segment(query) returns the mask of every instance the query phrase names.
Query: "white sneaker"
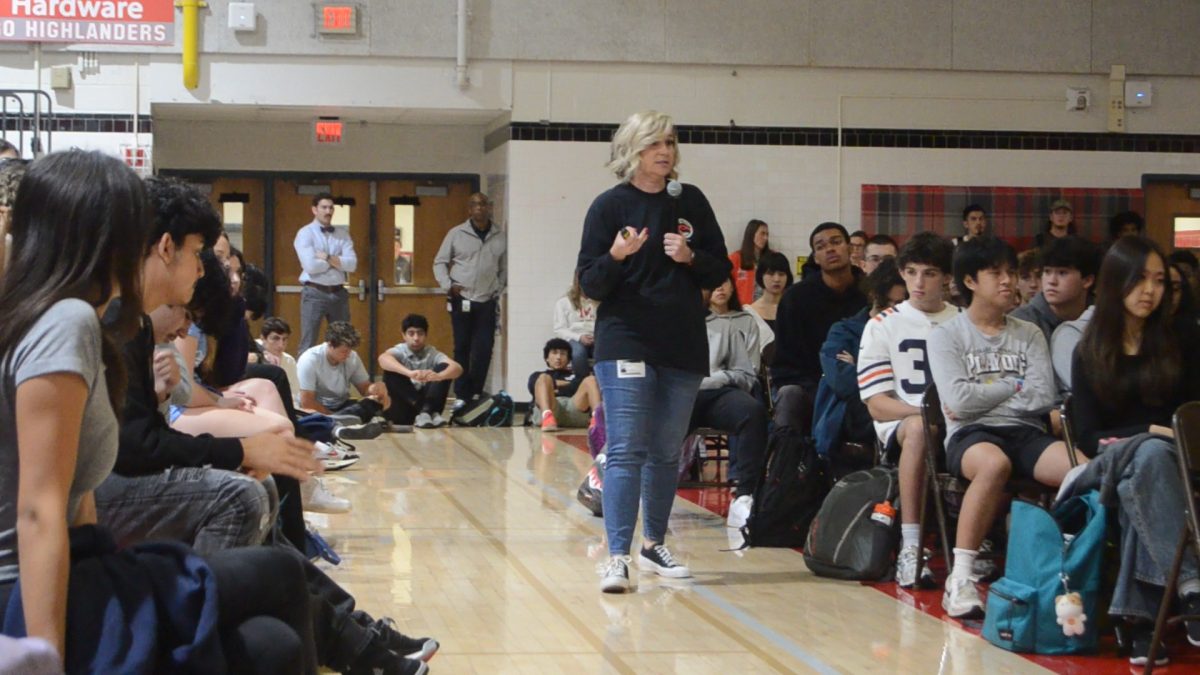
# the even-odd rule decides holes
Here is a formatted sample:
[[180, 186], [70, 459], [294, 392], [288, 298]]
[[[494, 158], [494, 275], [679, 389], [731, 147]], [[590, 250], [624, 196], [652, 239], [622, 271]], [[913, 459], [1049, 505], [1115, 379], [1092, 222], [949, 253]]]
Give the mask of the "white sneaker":
[[600, 587], [603, 593], [624, 593], [630, 591], [629, 572], [629, 566], [632, 559], [628, 556], [611, 556], [602, 571], [602, 577]]
[[424, 429], [433, 427], [434, 426], [432, 418], [430, 414], [426, 412], [421, 412], [416, 417], [414, 424], [415, 427]]
[[946, 582], [942, 605], [948, 616], [957, 619], [980, 619], [984, 617], [984, 605], [973, 582], [968, 578], [961, 578], [951, 575]]
[[727, 523], [727, 527], [740, 529], [745, 525], [750, 515], [753, 504], [753, 495], [742, 495], [734, 500], [731, 504], [728, 510]]
[[[918, 557], [921, 553], [919, 546], [913, 545], [902, 548], [896, 562], [895, 580], [900, 587], [906, 589], [911, 588], [917, 583], [916, 572]], [[933, 586], [935, 577], [927, 564], [922, 566], [921, 581], [921, 586]]]
[[432, 426], [435, 428], [439, 428], [447, 425], [448, 421], [439, 413], [434, 413], [432, 417]]
[[329, 444], [321, 442], [315, 442], [314, 458], [320, 460], [327, 471], [337, 471], [348, 467], [359, 461], [359, 455], [352, 451], [345, 450], [335, 444]]
[[302, 484], [302, 494], [303, 510], [312, 512], [330, 514], [340, 514], [349, 512], [353, 506], [349, 500], [332, 495], [324, 486], [323, 482], [319, 478], [312, 477], [307, 482]]

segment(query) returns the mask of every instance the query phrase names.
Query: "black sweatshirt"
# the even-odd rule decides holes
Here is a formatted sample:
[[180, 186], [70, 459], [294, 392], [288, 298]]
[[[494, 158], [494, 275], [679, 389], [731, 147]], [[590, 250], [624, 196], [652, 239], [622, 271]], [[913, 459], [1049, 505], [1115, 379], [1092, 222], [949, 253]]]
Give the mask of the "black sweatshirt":
[[[120, 425], [118, 455], [113, 472], [126, 476], [149, 475], [174, 467], [197, 467], [209, 465], [215, 468], [235, 470], [242, 464], [243, 454], [240, 440], [231, 438], [215, 438], [207, 434], [193, 436], [171, 429], [159, 409], [154, 387], [153, 360], [155, 345], [150, 318], [143, 315], [141, 329], [123, 347], [128, 382]], [[116, 318], [119, 300], [113, 300], [105, 319]]]
[[[1175, 410], [1182, 403], [1200, 398], [1200, 359], [1192, 355], [1188, 345], [1196, 344], [1194, 340], [1181, 340], [1183, 355], [1183, 371], [1175, 392], [1159, 405], [1147, 403], [1141, 396], [1118, 406], [1113, 399], [1096, 393], [1097, 384], [1104, 391], [1111, 390], [1112, 383], [1097, 380], [1083, 363], [1078, 347], [1072, 357], [1072, 431], [1078, 446], [1089, 457], [1096, 456], [1099, 440], [1112, 437], [1123, 438], [1146, 432], [1152, 423], [1170, 428]], [[1145, 356], [1120, 355], [1115, 366], [1119, 371], [1128, 372], [1145, 367], [1148, 360]]]
[[825, 284], [821, 274], [817, 273], [788, 289], [784, 294], [777, 309], [775, 332], [776, 351], [771, 368], [772, 384], [778, 386], [796, 384], [813, 387], [823, 375], [818, 354], [833, 324], [857, 313], [867, 306], [867, 299], [858, 286], [860, 276], [856, 273], [854, 283], [844, 291], [838, 293]]
[[[586, 216], [577, 267], [582, 289], [589, 298], [599, 301], [595, 335], [595, 360], [640, 360], [656, 366], [680, 369], [707, 375], [709, 370], [705, 314], [701, 288], [714, 288], [730, 278], [731, 267], [721, 231], [709, 203], [698, 188], [686, 183], [680, 196], [672, 199], [666, 191], [650, 194], [623, 182], [596, 197]], [[619, 263], [608, 253], [618, 232], [624, 227], [649, 228], [649, 239], [638, 252]], [[663, 241], [665, 232], [684, 233], [695, 256], [691, 266], [676, 262], [665, 254]]]

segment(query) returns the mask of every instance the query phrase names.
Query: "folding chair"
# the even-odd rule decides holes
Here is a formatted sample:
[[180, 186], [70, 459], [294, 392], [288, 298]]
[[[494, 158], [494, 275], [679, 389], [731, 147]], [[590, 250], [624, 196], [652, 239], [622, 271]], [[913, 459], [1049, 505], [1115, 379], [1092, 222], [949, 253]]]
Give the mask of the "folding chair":
[[1147, 675], [1153, 671], [1157, 648], [1167, 626], [1186, 621], [1200, 620], [1200, 615], [1180, 615], [1166, 619], [1176, 590], [1182, 561], [1187, 546], [1192, 546], [1196, 555], [1200, 557], [1200, 522], [1198, 522], [1194, 476], [1195, 467], [1200, 466], [1200, 401], [1193, 401], [1184, 404], [1176, 410], [1173, 422], [1180, 476], [1188, 499], [1183, 504], [1185, 524], [1170, 573], [1162, 597], [1149, 650], [1147, 663], [1143, 672]]
[[[935, 385], [930, 383], [924, 393], [921, 408], [922, 422], [925, 439], [925, 456], [927, 487], [921, 494], [932, 493], [934, 504], [934, 512], [937, 522], [943, 555], [947, 569], [952, 568], [952, 553], [943, 496], [948, 493], [961, 495], [965, 494], [969, 482], [956, 477], [944, 471], [944, 448], [946, 424], [939, 393]], [[1043, 507], [1048, 507], [1057, 492], [1057, 488], [1044, 485], [1030, 478], [1011, 479], [1006, 486], [1006, 492], [1017, 498], [1030, 498]], [[927, 506], [923, 502], [920, 507], [920, 541], [924, 541]], [[1068, 441], [1066, 450], [1072, 466], [1076, 464], [1073, 446]], [[918, 555], [917, 578], [920, 579], [924, 561], [922, 555]]]
[[[680, 488], [732, 487], [733, 483], [728, 474], [728, 466], [730, 459], [729, 435], [727, 431], [706, 427], [700, 427], [690, 431], [689, 436], [698, 435], [704, 439], [703, 448], [699, 450], [688, 476], [678, 484]], [[710, 462], [715, 464], [715, 476], [711, 479], [704, 478], [705, 465]]]

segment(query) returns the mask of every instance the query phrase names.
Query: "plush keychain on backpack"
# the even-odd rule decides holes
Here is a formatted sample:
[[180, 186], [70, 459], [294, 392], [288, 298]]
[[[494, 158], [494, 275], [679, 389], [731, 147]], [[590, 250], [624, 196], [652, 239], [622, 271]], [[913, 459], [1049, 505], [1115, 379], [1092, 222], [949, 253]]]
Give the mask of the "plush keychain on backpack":
[[1069, 592], [1062, 595], [1057, 596], [1055, 600], [1055, 608], [1058, 624], [1062, 626], [1063, 634], [1068, 637], [1084, 635], [1085, 629], [1085, 624], [1087, 617], [1083, 610], [1082, 596], [1077, 592]]

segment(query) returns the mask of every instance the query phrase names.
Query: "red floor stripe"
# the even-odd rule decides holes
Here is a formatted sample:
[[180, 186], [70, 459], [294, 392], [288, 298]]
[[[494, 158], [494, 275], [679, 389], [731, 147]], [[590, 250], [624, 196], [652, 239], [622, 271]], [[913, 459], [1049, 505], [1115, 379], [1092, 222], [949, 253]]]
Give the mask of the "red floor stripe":
[[[1140, 673], [1141, 669], [1130, 666], [1126, 658], [1117, 655], [1115, 642], [1109, 633], [1106, 639], [1102, 638], [1099, 655], [1089, 656], [1051, 656], [1023, 655], [1027, 660], [1061, 675], [1127, 675], [1133, 669]], [[938, 619], [954, 624], [978, 636], [982, 627], [982, 621], [962, 622], [947, 617], [941, 606], [941, 589], [906, 591], [893, 583], [868, 583], [864, 584]], [[1200, 651], [1189, 647], [1179, 631], [1174, 631], [1168, 642], [1172, 662], [1170, 666], [1156, 670], [1163, 673], [1200, 673]], [[679, 496], [723, 518], [727, 516], [728, 506], [732, 500], [728, 490], [721, 488], [690, 488], [677, 490]], [[575, 434], [561, 434], [557, 439], [587, 453], [587, 435]], [[944, 574], [944, 565], [934, 563], [940, 579]]]

